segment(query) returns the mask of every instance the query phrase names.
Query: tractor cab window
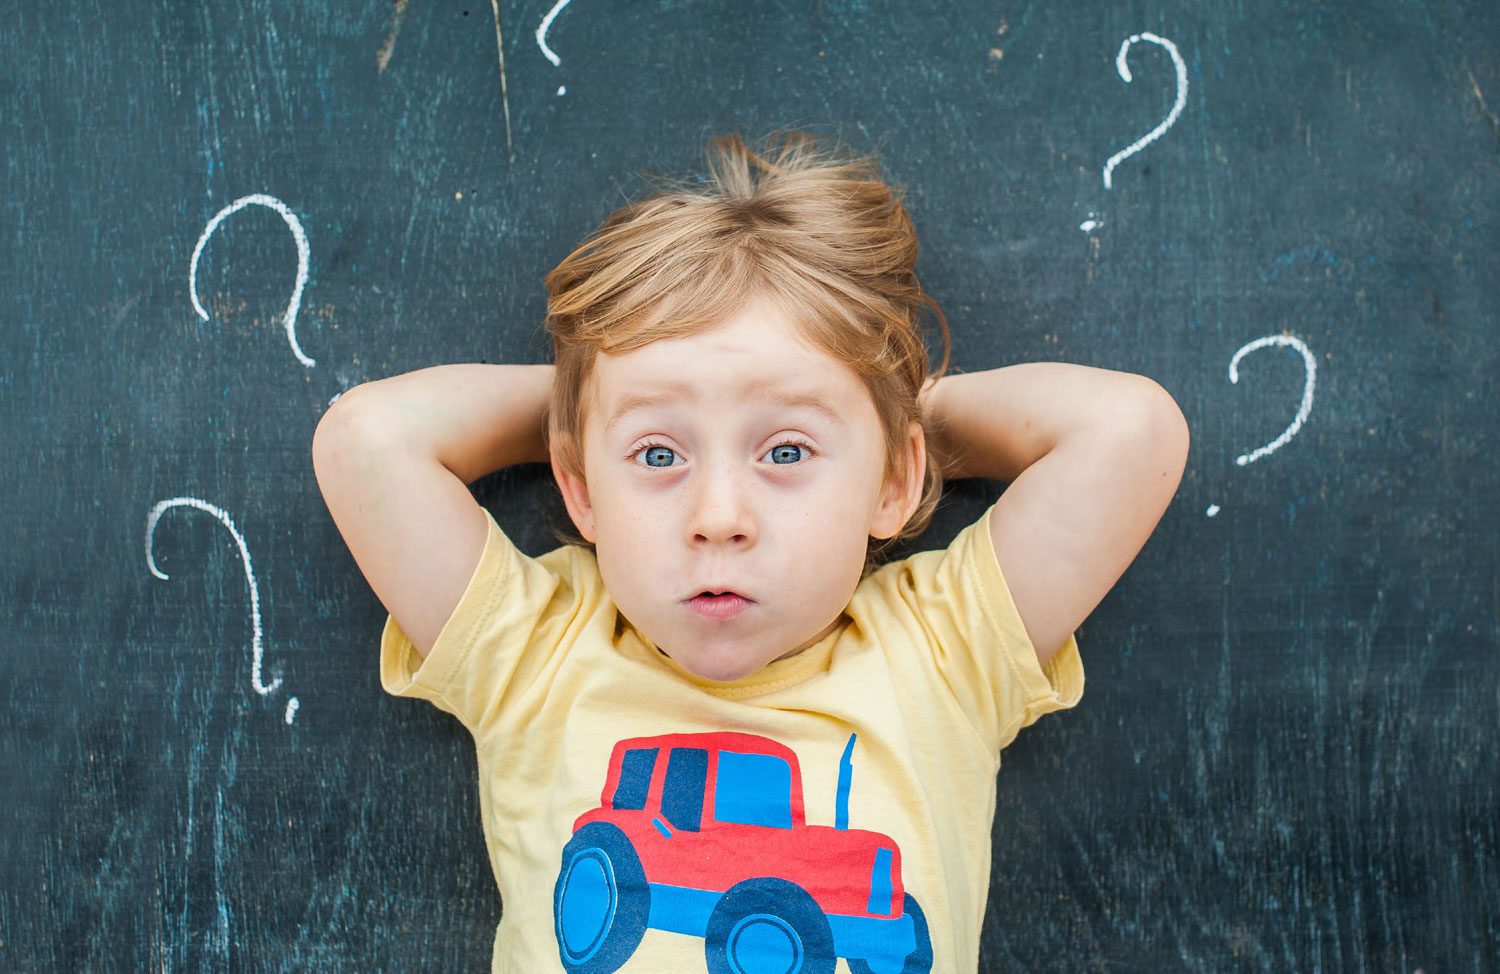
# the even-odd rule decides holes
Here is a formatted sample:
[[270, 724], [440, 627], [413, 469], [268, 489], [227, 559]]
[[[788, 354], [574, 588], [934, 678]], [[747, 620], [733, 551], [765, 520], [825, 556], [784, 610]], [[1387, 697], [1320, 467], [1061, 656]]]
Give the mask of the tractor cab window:
[[620, 775], [613, 799], [613, 807], [618, 810], [641, 810], [645, 807], [658, 750], [654, 748], [627, 750], [623, 756]]
[[705, 789], [708, 751], [704, 749], [679, 747], [672, 750], [669, 758], [661, 800], [661, 811], [666, 820], [681, 831], [699, 832]]
[[792, 829], [791, 802], [791, 771], [787, 761], [772, 755], [726, 751], [720, 751], [714, 801], [714, 815], [717, 821], [786, 829]]

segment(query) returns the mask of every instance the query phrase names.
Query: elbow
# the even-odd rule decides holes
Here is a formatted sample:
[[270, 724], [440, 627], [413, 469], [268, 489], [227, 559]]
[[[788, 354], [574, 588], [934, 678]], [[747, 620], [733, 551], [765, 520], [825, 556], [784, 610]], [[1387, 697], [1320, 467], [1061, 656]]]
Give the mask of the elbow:
[[342, 453], [355, 438], [368, 436], [372, 426], [368, 418], [369, 410], [361, 405], [364, 397], [358, 392], [363, 386], [356, 386], [339, 395], [323, 413], [314, 429], [310, 445], [310, 451], [315, 469], [331, 455]]
[[350, 418], [347, 414], [347, 408], [341, 408], [335, 403], [324, 412], [314, 429], [310, 445], [310, 457], [315, 476], [321, 484], [325, 476], [348, 441]]
[[1191, 436], [1187, 419], [1173, 396], [1161, 384], [1143, 376], [1143, 381], [1139, 407], [1131, 411], [1132, 423], [1137, 435], [1147, 443], [1149, 451], [1156, 459], [1162, 477], [1171, 479], [1174, 488], [1180, 481], [1185, 468], [1191, 441]]
[[315, 460], [329, 447], [330, 442], [338, 437], [340, 431], [347, 430], [350, 423], [348, 395], [347, 391], [334, 400], [319, 418], [314, 428], [311, 443], [311, 453]]

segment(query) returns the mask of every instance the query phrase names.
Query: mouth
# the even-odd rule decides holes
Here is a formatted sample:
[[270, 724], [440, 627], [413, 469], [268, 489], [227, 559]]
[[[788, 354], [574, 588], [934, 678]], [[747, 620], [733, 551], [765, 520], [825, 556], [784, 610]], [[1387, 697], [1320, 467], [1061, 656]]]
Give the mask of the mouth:
[[750, 602], [755, 601], [742, 594], [726, 588], [714, 588], [704, 589], [682, 601], [689, 602], [699, 599], [715, 599], [738, 598]]
[[710, 619], [727, 620], [739, 615], [753, 605], [753, 600], [729, 590], [716, 591], [707, 590], [686, 600], [686, 604], [697, 613]]

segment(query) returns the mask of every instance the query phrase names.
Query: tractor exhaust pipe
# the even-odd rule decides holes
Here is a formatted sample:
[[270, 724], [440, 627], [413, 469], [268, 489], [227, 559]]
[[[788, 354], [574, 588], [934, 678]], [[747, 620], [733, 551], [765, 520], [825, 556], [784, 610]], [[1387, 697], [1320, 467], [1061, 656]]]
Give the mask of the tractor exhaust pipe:
[[836, 797], [835, 829], [848, 830], [848, 803], [852, 774], [852, 754], [857, 734], [851, 733], [841, 757]]

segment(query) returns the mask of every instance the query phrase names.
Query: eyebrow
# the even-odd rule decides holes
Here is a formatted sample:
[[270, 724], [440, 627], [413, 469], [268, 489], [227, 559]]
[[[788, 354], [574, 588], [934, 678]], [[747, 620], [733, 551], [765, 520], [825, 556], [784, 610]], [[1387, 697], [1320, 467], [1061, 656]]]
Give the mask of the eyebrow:
[[[606, 432], [611, 430], [630, 414], [638, 410], [672, 403], [687, 397], [688, 389], [682, 386], [675, 386], [669, 391], [651, 394], [639, 394], [628, 396], [620, 401], [605, 427]], [[785, 407], [800, 407], [814, 411], [842, 429], [848, 429], [848, 422], [819, 396], [803, 392], [781, 391], [757, 398], [761, 401]]]

